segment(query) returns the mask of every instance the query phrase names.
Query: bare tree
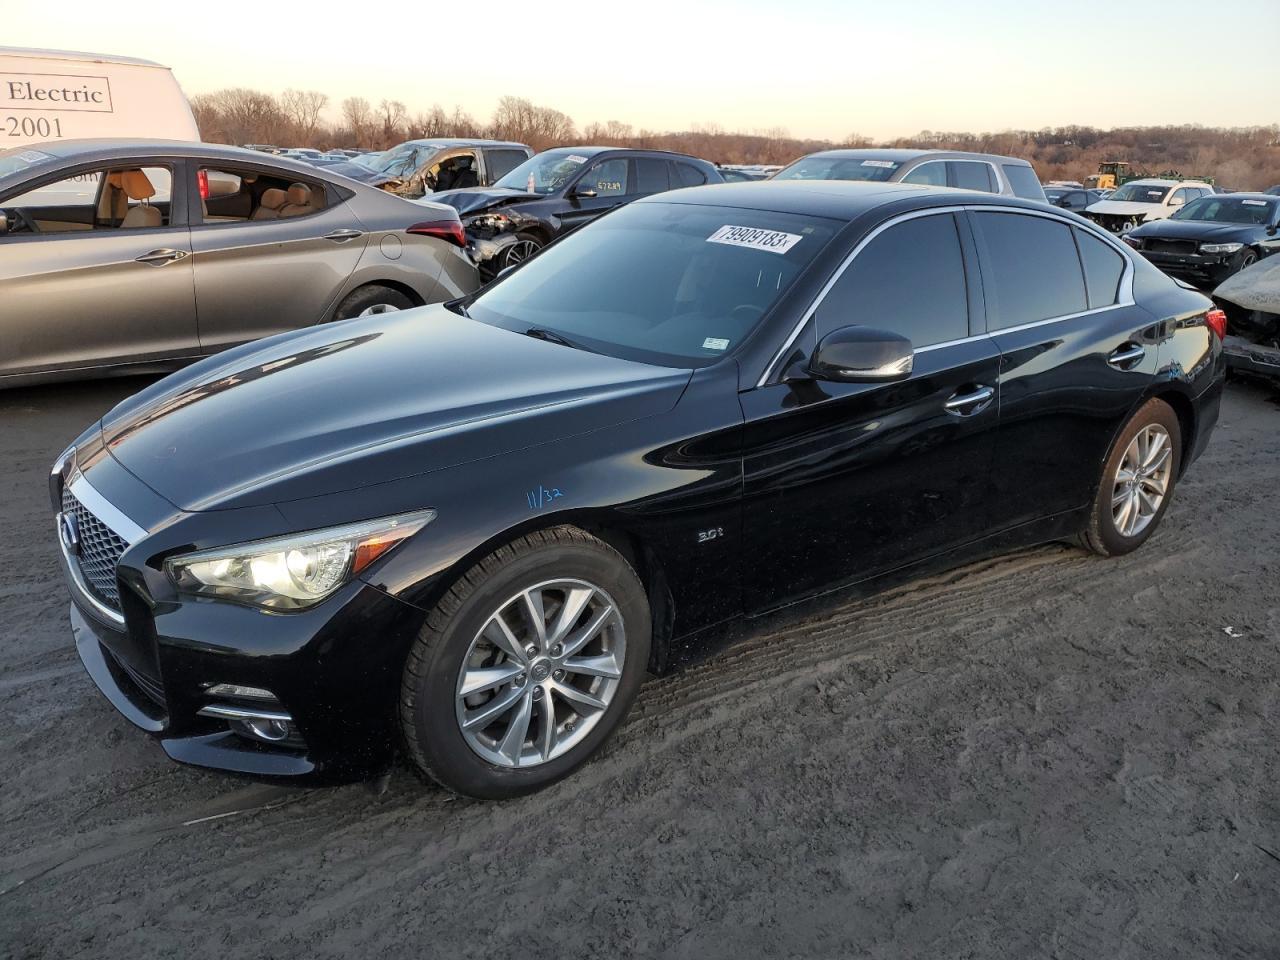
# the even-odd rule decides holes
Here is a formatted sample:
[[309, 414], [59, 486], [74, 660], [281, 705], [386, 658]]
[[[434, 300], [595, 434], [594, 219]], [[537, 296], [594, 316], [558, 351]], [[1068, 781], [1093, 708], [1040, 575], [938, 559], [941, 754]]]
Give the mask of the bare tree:
[[384, 99], [379, 104], [378, 113], [382, 125], [381, 144], [384, 148], [392, 146], [402, 141], [402, 129], [407, 119], [407, 109], [403, 102]]
[[373, 109], [368, 100], [362, 97], [349, 97], [342, 102], [341, 109], [343, 118], [351, 132], [355, 147], [365, 147], [372, 146], [372, 137], [374, 117]]
[[316, 137], [319, 127], [321, 114], [329, 102], [329, 96], [319, 91], [286, 89], [280, 98], [280, 105], [285, 115], [295, 129], [295, 139], [302, 144], [311, 144]]
[[526, 143], [538, 150], [573, 139], [576, 134], [572, 119], [563, 113], [551, 108], [538, 106], [524, 98], [506, 96], [501, 98], [495, 111], [491, 129], [494, 137]]

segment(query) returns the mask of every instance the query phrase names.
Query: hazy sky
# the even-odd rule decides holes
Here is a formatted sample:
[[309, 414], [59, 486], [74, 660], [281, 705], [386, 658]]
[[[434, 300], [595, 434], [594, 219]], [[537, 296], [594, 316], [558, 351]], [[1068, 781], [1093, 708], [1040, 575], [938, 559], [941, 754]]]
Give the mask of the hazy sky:
[[565, 111], [580, 125], [613, 119], [663, 131], [714, 122], [729, 131], [784, 127], [793, 135], [839, 139], [853, 131], [879, 140], [929, 129], [983, 131], [1076, 123], [1098, 126], [1179, 123], [1231, 126], [1280, 123], [1280, 90], [1267, 76], [1280, 42], [1280, 0], [1167, 1], [1142, 5], [1043, 2], [1039, 0], [848, 0], [761, 0], [550, 4], [544, 0], [449, 2], [186, 3], [124, 7], [95, 0], [0, 0], [0, 44], [144, 56], [172, 67], [188, 96], [227, 86], [320, 89], [336, 102], [349, 95], [403, 100], [412, 114], [437, 102], [487, 120], [498, 97], [510, 93]]

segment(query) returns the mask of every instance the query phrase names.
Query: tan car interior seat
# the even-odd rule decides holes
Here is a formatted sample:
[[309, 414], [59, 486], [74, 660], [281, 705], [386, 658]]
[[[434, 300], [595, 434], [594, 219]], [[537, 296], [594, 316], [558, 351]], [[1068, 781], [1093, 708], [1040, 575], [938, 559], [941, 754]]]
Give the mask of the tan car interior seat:
[[269, 188], [263, 192], [259, 205], [251, 215], [250, 220], [267, 220], [276, 219], [281, 216], [281, 208], [286, 204], [288, 197], [286, 191], [276, 188]]
[[288, 217], [299, 216], [318, 212], [320, 208], [314, 201], [314, 195], [312, 189], [305, 184], [295, 182], [289, 188], [287, 194], [287, 202], [280, 210], [280, 217]]
[[164, 225], [164, 218], [162, 212], [148, 202], [156, 193], [155, 187], [141, 169], [113, 172], [109, 178], [117, 178], [115, 185], [127, 196], [128, 200], [138, 201], [137, 205], [129, 207], [120, 224], [121, 228], [137, 228], [160, 227]]

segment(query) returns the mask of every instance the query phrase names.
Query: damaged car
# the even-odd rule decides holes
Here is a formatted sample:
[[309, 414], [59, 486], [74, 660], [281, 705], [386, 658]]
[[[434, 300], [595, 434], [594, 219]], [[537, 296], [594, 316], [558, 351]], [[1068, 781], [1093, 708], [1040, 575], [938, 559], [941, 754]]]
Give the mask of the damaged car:
[[1144, 223], [1169, 217], [1181, 207], [1200, 198], [1214, 195], [1214, 188], [1206, 182], [1151, 178], [1130, 181], [1122, 185], [1106, 198], [1086, 207], [1082, 214], [1113, 234], [1124, 235]]
[[358, 158], [357, 162], [388, 178], [382, 189], [413, 199], [438, 191], [492, 184], [533, 155], [533, 150], [526, 145], [514, 142], [474, 139], [432, 139], [408, 141], [379, 154]]
[[1280, 257], [1274, 257], [1238, 272], [1216, 288], [1212, 295], [1216, 305], [1227, 315], [1227, 335], [1224, 340], [1224, 352], [1229, 370], [1280, 380]]
[[565, 147], [544, 151], [514, 169], [489, 189], [463, 189], [433, 194], [430, 201], [453, 206], [459, 213], [468, 236], [469, 248], [484, 278], [527, 259], [557, 237], [627, 202], [671, 189], [724, 182], [721, 173], [708, 161], [677, 153], [597, 147]]
[[1212, 286], [1249, 267], [1259, 260], [1280, 251], [1280, 199], [1262, 194], [1216, 194], [1194, 200], [1168, 218], [1146, 223], [1129, 233], [1122, 239], [1166, 273], [1196, 283]]

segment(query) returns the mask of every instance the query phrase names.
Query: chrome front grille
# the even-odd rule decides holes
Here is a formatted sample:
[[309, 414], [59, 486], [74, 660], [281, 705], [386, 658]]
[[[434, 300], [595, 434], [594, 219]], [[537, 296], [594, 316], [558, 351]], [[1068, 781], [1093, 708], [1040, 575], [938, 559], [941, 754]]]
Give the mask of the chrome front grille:
[[96, 599], [114, 611], [120, 612], [120, 601], [116, 577], [117, 564], [127, 545], [126, 541], [100, 520], [73, 495], [68, 487], [62, 491], [62, 512], [75, 518], [78, 546], [69, 559], [78, 565], [85, 584]]

